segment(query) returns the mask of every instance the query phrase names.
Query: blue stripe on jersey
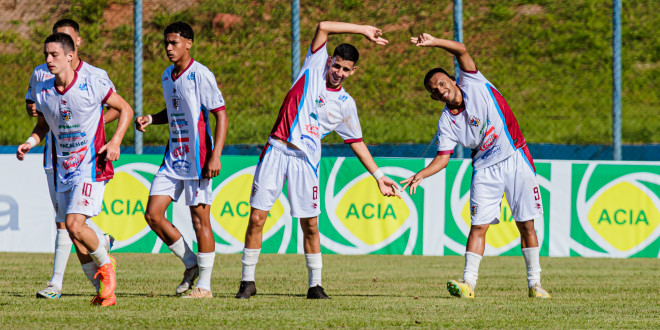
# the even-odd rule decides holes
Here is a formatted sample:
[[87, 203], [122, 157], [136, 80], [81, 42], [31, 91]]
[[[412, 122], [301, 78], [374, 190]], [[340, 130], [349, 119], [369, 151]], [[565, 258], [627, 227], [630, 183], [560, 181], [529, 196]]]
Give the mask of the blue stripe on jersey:
[[516, 149], [522, 154], [522, 156], [526, 163], [530, 168], [536, 177], [536, 172], [534, 168], [529, 161], [526, 154], [524, 153], [522, 148]]
[[515, 150], [516, 148], [512, 138], [510, 135], [506, 122], [506, 120], [493, 93], [491, 89], [491, 88], [497, 90], [495, 87], [488, 83], [485, 84], [491, 97], [492, 98], [499, 115], [503, 124], [504, 131], [513, 149]]
[[270, 145], [268, 145], [268, 146], [262, 157], [259, 158], [257, 166], [258, 167], [260, 166], [263, 160], [268, 153], [272, 150], [272, 146]]
[[91, 167], [91, 178], [92, 182], [96, 182], [96, 167], [97, 157], [96, 155], [97, 153], [95, 149], [95, 142], [96, 134], [95, 134], [90, 144], [90, 147], [88, 151], [90, 153], [92, 166]]
[[309, 69], [306, 69], [302, 75], [301, 78], [303, 78], [305, 83], [304, 86], [303, 92], [298, 108], [296, 112], [296, 116], [290, 129], [289, 136], [287, 140], [289, 142], [291, 142], [291, 140], [293, 133], [294, 129], [297, 125], [300, 112], [301, 109], [304, 103], [308, 88], [308, 81]]
[[317, 179], [318, 177], [318, 175], [317, 170], [318, 166], [314, 166], [309, 160], [308, 157], [305, 156], [305, 159], [307, 162], [312, 168], [316, 177]]

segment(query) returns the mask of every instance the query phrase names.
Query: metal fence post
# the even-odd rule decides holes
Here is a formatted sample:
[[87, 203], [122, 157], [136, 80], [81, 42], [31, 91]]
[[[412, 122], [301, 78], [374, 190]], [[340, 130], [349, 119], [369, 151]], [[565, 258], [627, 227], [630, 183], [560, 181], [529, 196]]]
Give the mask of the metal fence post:
[[[463, 38], [462, 7], [462, 0], [454, 0], [454, 40], [463, 43]], [[462, 145], [458, 144], [455, 149], [456, 154], [456, 158], [464, 158], [464, 149]], [[455, 66], [454, 74], [456, 79], [459, 80], [460, 78], [458, 73], [459, 71], [459, 66], [458, 62], [456, 58], [454, 58], [454, 68]]]
[[622, 114], [621, 103], [621, 40], [621, 16], [622, 4], [621, 0], [613, 0], [613, 34], [612, 38], [613, 58], [612, 66], [613, 76], [612, 109], [612, 128], [613, 150], [613, 160], [622, 160], [621, 149], [622, 140], [621, 129], [621, 118]]
[[[134, 112], [136, 117], [142, 115], [143, 111], [142, 104], [143, 106], [143, 74], [142, 67], [143, 63], [142, 54], [142, 49], [143, 45], [142, 40], [142, 0], [135, 0], [134, 3], [134, 78]], [[135, 154], [142, 154], [143, 150], [143, 133], [134, 128], [134, 150]]]
[[292, 0], [291, 5], [291, 32], [292, 36], [291, 55], [291, 70], [292, 74], [291, 78], [293, 84], [297, 78], [300, 68], [300, 5], [299, 0]]

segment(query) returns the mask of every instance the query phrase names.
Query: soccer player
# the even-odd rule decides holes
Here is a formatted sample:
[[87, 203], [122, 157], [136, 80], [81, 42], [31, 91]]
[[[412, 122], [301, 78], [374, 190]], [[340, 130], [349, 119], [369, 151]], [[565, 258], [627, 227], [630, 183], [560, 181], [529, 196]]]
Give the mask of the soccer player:
[[424, 85], [433, 100], [446, 103], [438, 123], [438, 153], [431, 163], [416, 174], [400, 182], [413, 194], [423, 179], [440, 171], [446, 167], [454, 148], [458, 143], [472, 150], [473, 172], [470, 193], [471, 227], [467, 240], [463, 280], [451, 280], [446, 284], [451, 295], [466, 298], [473, 298], [478, 276], [478, 270], [485, 248], [485, 235], [490, 225], [500, 223], [501, 197], [505, 193], [521, 236], [522, 253], [526, 263], [529, 297], [549, 298], [549, 294], [541, 287], [540, 279], [539, 248], [533, 220], [543, 214], [542, 203], [533, 162], [520, 128], [509, 106], [499, 91], [478, 70], [472, 58], [462, 43], [438, 38], [425, 33], [411, 38], [411, 42], [422, 47], [438, 47], [455, 56], [459, 65], [459, 82], [442, 68], [434, 68], [427, 73], [424, 79]]
[[[53, 270], [51, 280], [47, 283], [47, 287], [37, 292], [37, 298], [60, 298], [61, 296], [63, 278], [73, 242], [70, 240], [63, 218], [60, 223], [56, 221], [57, 232], [55, 242], [55, 248]], [[71, 19], [63, 19], [56, 22], [52, 29], [52, 33], [66, 33], [74, 40], [74, 54], [71, 63], [73, 69], [78, 73], [98, 75], [112, 84], [106, 72], [83, 61], [78, 56], [78, 47], [82, 44], [82, 39], [79, 34], [79, 25]], [[37, 117], [37, 109], [30, 92], [39, 83], [53, 77], [45, 63], [35, 68], [31, 77], [29, 87], [25, 97], [27, 114], [31, 117]], [[46, 134], [46, 146], [44, 150], [44, 164], [51, 200], [54, 208], [56, 196], [52, 163], [52, 141], [50, 134]], [[82, 265], [84, 273], [97, 289], [99, 284], [98, 279], [94, 279], [97, 269], [96, 265], [92, 260]], [[104, 120], [107, 124], [117, 118], [119, 114], [117, 110], [108, 107], [108, 111], [104, 112]], [[114, 240], [111, 236], [107, 235], [99, 235], [99, 239], [108, 251]], [[82, 251], [82, 256], [87, 253], [83, 245], [76, 245], [76, 251]]]
[[[228, 119], [225, 109], [225, 103], [213, 73], [207, 67], [191, 58], [190, 51], [195, 37], [191, 26], [183, 22], [174, 22], [164, 29], [164, 40], [167, 57], [174, 64], [165, 69], [162, 76], [162, 85], [166, 108], [154, 115], [136, 117], [136, 126], [141, 132], [150, 124], [169, 124], [170, 134], [163, 162], [152, 183], [145, 218], [151, 228], [176, 256], [181, 259], [185, 267], [184, 278], [176, 290], [176, 294], [182, 294], [191, 288], [198, 275], [199, 279], [193, 290], [182, 298], [212, 298], [211, 277], [215, 254], [215, 243], [210, 220], [210, 209], [212, 201], [212, 178], [220, 174], [221, 164], [220, 159], [227, 131]], [[198, 256], [194, 254], [178, 230], [165, 217], [166, 210], [172, 201], [177, 201], [183, 192], [189, 208], [198, 244]], [[215, 117], [216, 124], [214, 132], [210, 130], [209, 112]]]
[[355, 72], [359, 54], [354, 45], [342, 44], [336, 47], [332, 56], [328, 56], [326, 45], [328, 35], [348, 33], [361, 34], [378, 45], [385, 45], [389, 42], [382, 38], [381, 30], [372, 26], [335, 22], [320, 22], [318, 26], [298, 77], [283, 101], [278, 117], [260, 157], [255, 173], [250, 201], [251, 209], [242, 258], [242, 278], [236, 298], [247, 299], [256, 294], [255, 271], [262, 244], [263, 229], [268, 213], [281, 193], [284, 183], [288, 180], [288, 196], [291, 206], [291, 216], [299, 218], [303, 232], [305, 256], [309, 279], [308, 299], [329, 299], [321, 285], [322, 260], [318, 224], [320, 210], [318, 170], [321, 158], [321, 139], [334, 130], [347, 143], [364, 166], [375, 178], [382, 194], [386, 196], [397, 196], [397, 185], [379, 169], [362, 139], [362, 134], [355, 101], [342, 87], [343, 81]]
[[[92, 229], [88, 227], [86, 220], [99, 214], [101, 210], [103, 194], [106, 182], [113, 177], [112, 161], [119, 158], [121, 141], [130, 123], [133, 113], [132, 109], [119, 95], [114, 92], [110, 83], [96, 75], [86, 75], [75, 71], [71, 66], [75, 48], [73, 40], [68, 34], [56, 33], [46, 38], [44, 45], [44, 53], [49, 71], [54, 77], [40, 82], [31, 91], [31, 99], [35, 101], [39, 116], [37, 124], [28, 140], [17, 148], [17, 158], [22, 161], [28, 151], [42, 140], [50, 128], [52, 135], [53, 155], [56, 195], [56, 216], [58, 221], [64, 219], [69, 236], [77, 246], [83, 246], [86, 252], [79, 250], [81, 265], [89, 260], [94, 262], [98, 268], [96, 275], [101, 282], [97, 292], [98, 298], [93, 299], [91, 303], [103, 306], [116, 305], [116, 274], [109, 254]], [[103, 104], [107, 104], [119, 112], [119, 120], [117, 130], [111, 139], [106, 143], [103, 119]]]

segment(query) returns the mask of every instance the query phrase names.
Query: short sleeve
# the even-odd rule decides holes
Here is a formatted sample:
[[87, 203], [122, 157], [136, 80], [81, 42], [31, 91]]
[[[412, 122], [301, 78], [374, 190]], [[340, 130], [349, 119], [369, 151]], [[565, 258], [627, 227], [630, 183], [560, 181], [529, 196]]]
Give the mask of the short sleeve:
[[301, 73], [308, 69], [316, 69], [323, 70], [327, 62], [328, 57], [327, 46], [327, 42], [322, 45], [322, 46], [315, 50], [311, 49], [311, 44], [308, 51], [303, 64], [300, 71]]
[[357, 107], [352, 97], [348, 97], [344, 102], [342, 109], [342, 119], [335, 129], [339, 136], [343, 139], [345, 143], [351, 143], [358, 142], [362, 141], [362, 133], [360, 123], [357, 112]]
[[489, 82], [483, 75], [479, 70], [473, 71], [464, 71], [460, 69], [458, 71], [458, 78], [459, 86], [461, 86], [465, 84], [478, 84], [489, 83]]
[[443, 114], [438, 122], [437, 140], [438, 140], [437, 150], [439, 155], [446, 154], [452, 154], [454, 149], [457, 144], [457, 139], [455, 135], [451, 130], [448, 122], [445, 118]]
[[37, 72], [38, 71], [34, 70], [31, 76], [29, 84], [26, 95], [25, 97], [26, 101], [36, 102], [36, 86], [38, 82]]
[[200, 78], [200, 91], [201, 105], [207, 109], [212, 112], [216, 112], [220, 111], [225, 110], [225, 102], [221, 92], [218, 87], [214, 74], [209, 70], [202, 70], [203, 73]]
[[88, 83], [90, 86], [92, 94], [95, 100], [101, 103], [101, 104], [105, 104], [107, 100], [112, 94], [114, 92], [113, 89], [112, 83], [108, 80], [96, 75], [90, 75], [87, 79]]
[[114, 92], [116, 92], [116, 88], [115, 86], [109, 77], [106, 71], [104, 70], [100, 70], [99, 75], [99, 77], [105, 80], [111, 87]]

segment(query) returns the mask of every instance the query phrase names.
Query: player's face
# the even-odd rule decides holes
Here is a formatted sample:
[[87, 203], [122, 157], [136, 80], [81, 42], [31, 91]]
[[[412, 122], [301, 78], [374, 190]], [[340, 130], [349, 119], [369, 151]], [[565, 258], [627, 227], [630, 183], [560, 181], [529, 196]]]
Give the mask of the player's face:
[[192, 40], [182, 37], [177, 33], [170, 33], [165, 36], [164, 43], [165, 48], [168, 59], [172, 62], [175, 63], [184, 58], [188, 54], [190, 49], [192, 45]]
[[337, 56], [335, 56], [328, 59], [328, 64], [329, 68], [327, 72], [326, 80], [328, 86], [332, 88], [336, 88], [340, 87], [343, 81], [348, 77], [354, 73], [357, 68], [353, 61], [345, 60]]
[[63, 33], [68, 35], [73, 39], [76, 49], [78, 49], [82, 42], [82, 40], [78, 33], [71, 27], [67, 26], [63, 27], [60, 27], [55, 30], [56, 33]]
[[428, 92], [430, 93], [433, 100], [439, 101], [450, 104], [457, 105], [460, 103], [459, 94], [460, 96], [460, 90], [456, 84], [456, 82], [448, 77], [448, 76], [440, 72], [434, 74], [425, 86]]
[[70, 63], [73, 58], [73, 51], [66, 52], [63, 48], [61, 43], [57, 42], [50, 42], [44, 45], [44, 52], [46, 63], [50, 72], [56, 75], [63, 72], [70, 67]]

